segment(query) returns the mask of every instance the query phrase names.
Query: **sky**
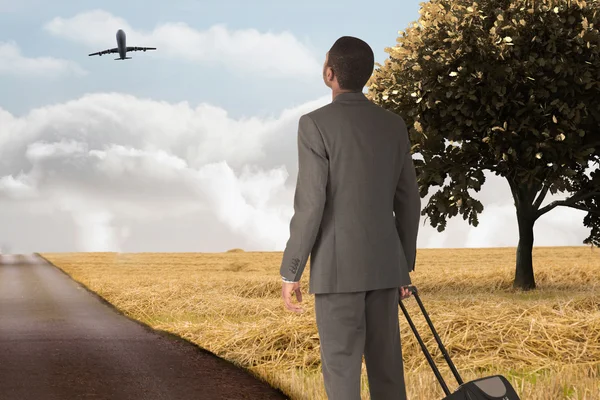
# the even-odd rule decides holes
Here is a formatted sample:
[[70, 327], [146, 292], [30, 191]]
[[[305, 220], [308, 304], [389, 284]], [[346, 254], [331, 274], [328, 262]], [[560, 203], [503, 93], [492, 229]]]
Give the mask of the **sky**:
[[[282, 251], [288, 239], [297, 170], [297, 129], [300, 116], [331, 102], [331, 94], [320, 78], [325, 54], [339, 36], [356, 36], [368, 42], [374, 50], [376, 62], [383, 63], [388, 56], [383, 49], [395, 45], [398, 32], [420, 17], [418, 0], [384, 0], [368, 7], [360, 0], [303, 1], [273, 0], [199, 2], [194, 0], [105, 2], [55, 0], [50, 3], [42, 0], [0, 1], [0, 249], [7, 253], [101, 251], [134, 252], [219, 252], [238, 247], [250, 251]], [[425, 222], [419, 230], [419, 248], [503, 247], [517, 245], [518, 237], [514, 205], [506, 182], [492, 174], [477, 197], [486, 206], [478, 227], [471, 227], [459, 217], [451, 220], [442, 234]], [[588, 231], [582, 226], [583, 212], [559, 207], [541, 218], [535, 226], [535, 243], [539, 246], [580, 245]], [[89, 53], [116, 47], [116, 30], [124, 29], [129, 46], [157, 47], [158, 51], [130, 53], [132, 60], [114, 61], [115, 56], [88, 57]], [[565, 198], [559, 194], [546, 200]]]

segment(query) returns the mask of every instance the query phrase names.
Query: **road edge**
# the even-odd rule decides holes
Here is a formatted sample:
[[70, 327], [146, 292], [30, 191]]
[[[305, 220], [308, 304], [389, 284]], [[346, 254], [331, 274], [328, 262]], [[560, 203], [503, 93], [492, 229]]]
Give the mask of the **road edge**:
[[149, 332], [170, 340], [186, 345], [190, 345], [196, 349], [194, 350], [217, 359], [221, 362], [242, 370], [257, 380], [267, 385], [289, 400], [290, 400], [290, 395], [284, 392], [279, 388], [273, 386], [262, 378], [246, 368], [226, 359], [225, 359], [193, 342], [174, 333], [154, 328], [145, 323], [128, 316], [113, 304], [81, 282], [77, 280], [61, 268], [51, 262], [39, 253], [35, 252], [34, 255], [42, 260], [65, 275], [74, 282], [85, 290], [95, 298], [121, 316], [137, 324]]

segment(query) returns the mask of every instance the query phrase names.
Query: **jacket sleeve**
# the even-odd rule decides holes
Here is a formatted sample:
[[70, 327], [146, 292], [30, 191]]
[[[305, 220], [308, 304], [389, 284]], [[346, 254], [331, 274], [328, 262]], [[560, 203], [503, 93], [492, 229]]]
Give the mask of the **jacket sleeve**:
[[285, 249], [280, 270], [282, 278], [294, 282], [299, 281], [303, 272], [316, 239], [320, 227], [326, 200], [326, 189], [328, 181], [329, 167], [329, 161], [321, 133], [310, 116], [304, 115], [299, 119], [298, 138], [298, 174], [294, 200], [294, 214], [290, 223], [290, 236]]
[[417, 239], [419, 220], [420, 220], [421, 204], [416, 172], [410, 151], [410, 142], [408, 142], [403, 164], [399, 179], [397, 185], [394, 198], [394, 211], [396, 227], [406, 258], [407, 264], [409, 271], [414, 271], [416, 260]]

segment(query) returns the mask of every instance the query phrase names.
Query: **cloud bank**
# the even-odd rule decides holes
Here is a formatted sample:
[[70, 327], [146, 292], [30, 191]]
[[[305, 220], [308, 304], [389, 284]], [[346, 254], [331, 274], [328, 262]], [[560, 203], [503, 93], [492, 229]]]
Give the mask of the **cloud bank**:
[[230, 30], [223, 24], [214, 25], [203, 31], [195, 29], [184, 23], [167, 23], [156, 26], [152, 31], [136, 30], [123, 19], [102, 10], [92, 10], [67, 18], [57, 17], [45, 24], [44, 29], [53, 35], [85, 45], [92, 52], [116, 47], [115, 35], [118, 29], [123, 29], [126, 33], [128, 46], [157, 47], [158, 51], [152, 52], [152, 56], [171, 58], [175, 57], [202, 64], [226, 68], [237, 74], [250, 72], [263, 75], [287, 77], [292, 76], [309, 78], [314, 76], [314, 71], [321, 71], [321, 62], [316, 59], [310, 46], [301, 42], [290, 32], [260, 32], [255, 29]]
[[[0, 125], [7, 128], [0, 131], [0, 200], [17, 202], [24, 210], [42, 202], [44, 207], [69, 213], [80, 234], [79, 250], [120, 250], [117, 232], [120, 218], [128, 218], [143, 222], [181, 216], [207, 209], [232, 231], [240, 233], [267, 249], [279, 248], [285, 244], [291, 210], [290, 201], [272, 203], [282, 191], [287, 200], [293, 187], [286, 179], [294, 173], [297, 118], [327, 100], [322, 99], [283, 112], [277, 118], [232, 120], [224, 110], [205, 104], [192, 108], [188, 103], [170, 104], [115, 93], [90, 95], [70, 102], [34, 110], [19, 119], [0, 110]], [[269, 156], [278, 151], [278, 158]]]
[[18, 45], [13, 42], [0, 42], [0, 75], [8, 75], [18, 77], [39, 77], [52, 78], [65, 75], [71, 75], [82, 76], [87, 74], [87, 71], [80, 67], [77, 63], [67, 60], [48, 57], [27, 57], [23, 55]]
[[[88, 95], [68, 102], [35, 109], [25, 115], [18, 117], [0, 109], [0, 215], [7, 223], [0, 227], [0, 242], [8, 242], [16, 252], [42, 251], [29, 242], [32, 235], [52, 241], [54, 251], [221, 251], [235, 247], [244, 247], [248, 250], [283, 250], [288, 237], [297, 169], [297, 125], [299, 116], [330, 102], [329, 95], [289, 109], [268, 118], [231, 118], [225, 110], [208, 104], [169, 103], [118, 93], [99, 93]], [[440, 234], [428, 225], [421, 227], [419, 247], [480, 247], [513, 246], [517, 245], [517, 227], [513, 203], [506, 183], [499, 177], [489, 176], [483, 190], [478, 195], [486, 207], [478, 228], [472, 228], [459, 218], [450, 221], [446, 231]], [[579, 245], [588, 234], [581, 224], [584, 212], [559, 208], [544, 216], [536, 225], [536, 245]], [[30, 231], [14, 234], [19, 221], [29, 221]], [[160, 232], [153, 242], [146, 236], [150, 227]], [[210, 250], [202, 244], [210, 242]]]

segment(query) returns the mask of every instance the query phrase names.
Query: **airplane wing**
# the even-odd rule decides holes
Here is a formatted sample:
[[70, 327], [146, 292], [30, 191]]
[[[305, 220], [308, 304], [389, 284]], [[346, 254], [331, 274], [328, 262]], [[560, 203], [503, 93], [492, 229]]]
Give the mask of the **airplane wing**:
[[127, 52], [134, 51], [144, 51], [144, 52], [148, 50], [156, 50], [156, 48], [152, 47], [127, 47]]
[[109, 49], [94, 53], [90, 54], [88, 55], [90, 56], [98, 55], [100, 56], [106, 54], [114, 53], [118, 53], [118, 48], [111, 48], [113, 49]]

